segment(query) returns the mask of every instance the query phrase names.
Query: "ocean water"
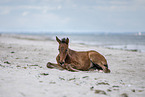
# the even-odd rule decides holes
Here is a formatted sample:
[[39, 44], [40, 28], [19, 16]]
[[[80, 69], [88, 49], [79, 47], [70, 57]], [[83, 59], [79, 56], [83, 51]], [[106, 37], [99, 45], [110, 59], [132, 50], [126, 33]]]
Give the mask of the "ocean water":
[[145, 52], [145, 35], [138, 35], [134, 33], [130, 33], [128, 34], [124, 33], [118, 34], [114, 34], [110, 33], [110, 34], [101, 33], [99, 34], [91, 33], [83, 34], [85, 33], [76, 34], [78, 33], [70, 34], [65, 34], [67, 33], [60, 34], [56, 33], [58, 34], [47, 34], [48, 37], [53, 39], [54, 41], [56, 36], [57, 36], [61, 39], [62, 38], [67, 38], [67, 36], [70, 40], [70, 43], [77, 43], [87, 45], [89, 45], [102, 46], [107, 48], [116, 49], [128, 50], [138, 52]]

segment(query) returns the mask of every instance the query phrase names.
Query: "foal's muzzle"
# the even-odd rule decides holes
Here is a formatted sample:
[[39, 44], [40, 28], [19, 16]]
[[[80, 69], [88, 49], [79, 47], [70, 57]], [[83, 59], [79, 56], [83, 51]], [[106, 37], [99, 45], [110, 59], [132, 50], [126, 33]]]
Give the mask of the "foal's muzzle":
[[60, 62], [60, 65], [63, 66], [64, 64], [64, 62]]

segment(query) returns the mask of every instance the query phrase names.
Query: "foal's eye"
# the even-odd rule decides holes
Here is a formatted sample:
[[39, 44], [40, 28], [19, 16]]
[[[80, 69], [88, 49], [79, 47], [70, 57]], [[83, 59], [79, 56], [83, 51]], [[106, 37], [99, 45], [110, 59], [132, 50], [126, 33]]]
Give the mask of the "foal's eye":
[[66, 51], [67, 53], [67, 50]]

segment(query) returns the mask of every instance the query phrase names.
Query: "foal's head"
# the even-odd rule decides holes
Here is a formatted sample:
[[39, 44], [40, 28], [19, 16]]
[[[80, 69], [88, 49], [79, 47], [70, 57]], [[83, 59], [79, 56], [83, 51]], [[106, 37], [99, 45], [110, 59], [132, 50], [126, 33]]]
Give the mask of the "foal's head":
[[56, 35], [56, 39], [59, 44], [59, 46], [58, 51], [59, 49], [60, 62], [59, 61], [60, 65], [64, 65], [65, 61], [68, 51], [68, 47], [69, 39], [67, 38], [68, 39], [63, 38], [61, 41]]

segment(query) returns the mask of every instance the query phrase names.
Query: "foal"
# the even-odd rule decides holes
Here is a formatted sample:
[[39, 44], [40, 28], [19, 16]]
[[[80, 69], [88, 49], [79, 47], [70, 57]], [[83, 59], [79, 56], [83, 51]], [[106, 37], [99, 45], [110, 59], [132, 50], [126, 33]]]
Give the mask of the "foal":
[[97, 52], [92, 50], [90, 51], [85, 51], [79, 52], [72, 50], [68, 48], [69, 41], [68, 37], [67, 39], [63, 38], [61, 41], [56, 35], [56, 40], [59, 44], [59, 49], [58, 47], [59, 52], [58, 56], [56, 58], [57, 64], [56, 64], [49, 62], [47, 63], [47, 67], [50, 68], [65, 69], [71, 71], [81, 71], [79, 70], [85, 71], [94, 70], [99, 69], [97, 70], [102, 70], [106, 73], [110, 73], [110, 70], [108, 69], [108, 65], [106, 60], [104, 56]]

